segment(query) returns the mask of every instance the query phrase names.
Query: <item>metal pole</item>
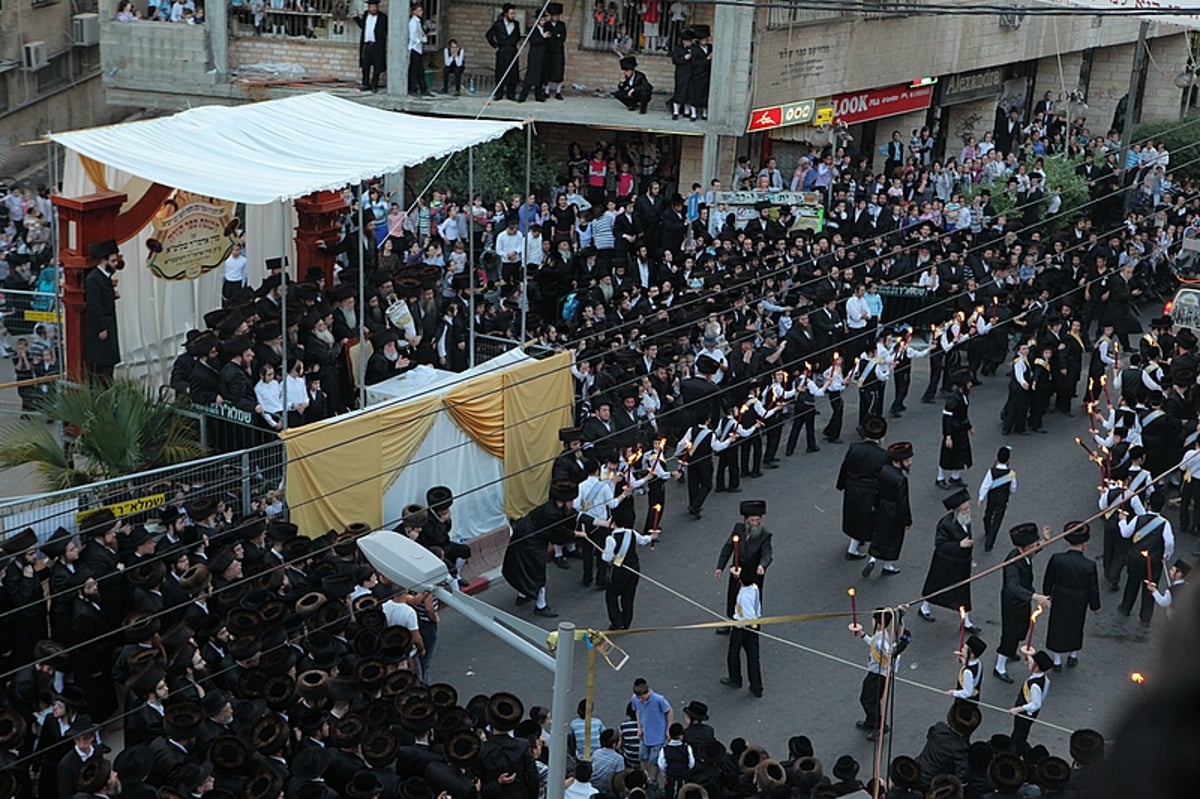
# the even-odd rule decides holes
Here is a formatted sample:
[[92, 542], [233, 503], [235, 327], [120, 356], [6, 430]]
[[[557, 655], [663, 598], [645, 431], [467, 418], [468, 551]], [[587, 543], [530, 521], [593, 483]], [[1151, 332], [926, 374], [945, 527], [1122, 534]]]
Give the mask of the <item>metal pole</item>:
[[283, 409], [282, 430], [286, 431], [288, 427], [288, 384], [287, 377], [289, 373], [288, 350], [288, 322], [287, 295], [289, 290], [288, 283], [288, 269], [286, 264], [287, 252], [287, 232], [286, 201], [281, 199], [280, 204], [281, 214], [280, 218], [281, 232], [281, 257], [285, 265], [282, 271], [283, 300], [281, 304], [281, 361], [282, 399]]
[[[464, 594], [452, 593], [440, 586], [432, 588], [432, 594], [445, 604], [485, 631], [505, 642], [526, 657], [558, 675], [559, 661], [520, 635], [496, 622], [491, 616], [475, 607], [475, 602], [486, 604], [469, 596], [463, 602]], [[560, 632], [558, 647], [561, 653], [563, 646], [563, 637]], [[555, 691], [559, 682], [556, 675]]]
[[468, 207], [467, 211], [468, 225], [468, 264], [470, 295], [469, 322], [469, 367], [473, 368], [476, 364], [475, 319], [474, 313], [475, 295], [475, 261], [474, 232], [475, 222], [473, 214], [474, 184], [473, 145], [468, 150], [468, 195], [467, 199]]
[[[523, 348], [527, 339], [528, 291], [528, 235], [533, 223], [531, 216], [523, 240], [523, 260], [521, 274], [521, 297], [520, 346]], [[526, 123], [526, 153], [525, 176], [525, 191], [526, 203], [531, 191], [531, 157], [532, 135], [532, 123]]]
[[359, 330], [357, 334], [359, 341], [358, 366], [359, 408], [365, 407], [366, 403], [365, 367], [366, 359], [366, 339], [363, 333], [363, 323], [365, 316], [365, 262], [368, 243], [365, 239], [365, 231], [363, 219], [363, 206], [367, 196], [364, 183], [360, 183], [359, 190], [358, 217], [358, 232], [360, 244], [360, 254], [357, 279], [358, 283], [358, 295], [356, 320]]
[[[1121, 137], [1120, 162], [1123, 187], [1127, 184], [1130, 175], [1126, 167], [1127, 156], [1132, 143], [1135, 110], [1140, 100], [1141, 77], [1145, 66], [1146, 41], [1151, 20], [1143, 19], [1140, 24], [1130, 76], [1126, 113]], [[1133, 199], [1132, 183], [1124, 194], [1123, 214], [1128, 215]]]
[[569, 705], [574, 663], [575, 625], [568, 622], [558, 624], [558, 630], [551, 712], [551, 732], [549, 768], [547, 783], [547, 799], [563, 799], [566, 773], [566, 756], [565, 747], [571, 716]]

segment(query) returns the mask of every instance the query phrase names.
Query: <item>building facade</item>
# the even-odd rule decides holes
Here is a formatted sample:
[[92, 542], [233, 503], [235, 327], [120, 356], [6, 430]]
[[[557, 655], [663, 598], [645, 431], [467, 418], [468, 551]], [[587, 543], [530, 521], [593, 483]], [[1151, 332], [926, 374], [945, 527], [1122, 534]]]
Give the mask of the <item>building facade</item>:
[[128, 113], [129, 109], [106, 106], [100, 74], [99, 36], [101, 25], [95, 0], [0, 0], [0, 175], [12, 176], [46, 159], [46, 149], [22, 144], [39, 139], [48, 131], [85, 127], [109, 123]]
[[[206, 25], [116, 22], [114, 0], [101, 0], [101, 56], [108, 101], [120, 105], [178, 110], [199, 103], [238, 103], [315, 90], [331, 91], [386, 108], [435, 116], [533, 119], [552, 156], [565, 158], [567, 145], [650, 135], [669, 156], [660, 168], [685, 193], [690, 183], [729, 178], [737, 155], [750, 155], [753, 164], [774, 153], [785, 171], [812, 145], [844, 140], [882, 165], [876, 149], [897, 129], [907, 138], [913, 130], [929, 126], [944, 153], [957, 153], [968, 136], [980, 136], [995, 123], [998, 108], [1016, 107], [1026, 119], [1046, 94], [1073, 118], [1085, 116], [1092, 133], [1103, 137], [1129, 84], [1139, 23], [1136, 19], [1086, 15], [1059, 16], [895, 14], [882, 3], [877, 14], [810, 11], [773, 5], [688, 3], [675, 0], [646, 0], [640, 3], [576, 0], [563, 3], [567, 34], [564, 102], [488, 102], [494, 82], [494, 53], [485, 40], [486, 30], [502, 12], [499, 2], [426, 0], [422, 65], [434, 98], [408, 95], [408, 6], [385, 0], [382, 9], [389, 14], [386, 87], [375, 93], [361, 93], [358, 63], [360, 0], [318, 0], [258, 14], [246, 3], [208, 9]], [[1173, 83], [1192, 45], [1182, 28], [1152, 23], [1135, 117], [1143, 121], [1178, 118], [1183, 97]], [[708, 120], [671, 119], [669, 105], [674, 69], [669, 55], [684, 27], [705, 24], [714, 33]], [[646, 115], [630, 112], [608, 95], [621, 77], [613, 39], [629, 35], [640, 67], [656, 89]], [[443, 49], [453, 38], [466, 52], [461, 96], [441, 95]], [[534, 23], [543, 3], [523, 0], [515, 4], [522, 32]]]

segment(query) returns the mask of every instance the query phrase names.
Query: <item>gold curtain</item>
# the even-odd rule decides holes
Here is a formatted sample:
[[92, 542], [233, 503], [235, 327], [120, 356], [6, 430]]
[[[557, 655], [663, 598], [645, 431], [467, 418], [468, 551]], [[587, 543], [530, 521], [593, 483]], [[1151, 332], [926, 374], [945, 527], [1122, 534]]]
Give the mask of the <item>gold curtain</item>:
[[330, 529], [342, 530], [349, 520], [360, 520], [376, 526], [382, 522], [382, 503], [380, 499], [381, 449], [376, 436], [380, 423], [376, 414], [364, 414], [338, 420], [329, 420], [289, 430], [281, 434], [287, 450], [286, 494], [292, 520], [304, 535], [315, 538]]
[[557, 434], [558, 429], [569, 426], [572, 420], [573, 386], [570, 370], [571, 355], [564, 352], [540, 361], [533, 361], [506, 370], [502, 375], [505, 387], [504, 400], [505, 445], [504, 452], [505, 494], [505, 513], [512, 518], [518, 518], [546, 500], [553, 459], [560, 449]]
[[453, 388], [443, 398], [444, 405], [454, 422], [488, 453], [497, 458], [503, 459], [505, 450], [505, 408], [504, 382], [502, 374], [494, 373], [479, 376]]
[[377, 421], [377, 430], [373, 441], [365, 442], [368, 446], [378, 450], [380, 457], [378, 492], [373, 500], [373, 509], [381, 514], [382, 498], [421, 446], [441, 411], [441, 403], [439, 397], [433, 396], [409, 401], [386, 407], [368, 415]]

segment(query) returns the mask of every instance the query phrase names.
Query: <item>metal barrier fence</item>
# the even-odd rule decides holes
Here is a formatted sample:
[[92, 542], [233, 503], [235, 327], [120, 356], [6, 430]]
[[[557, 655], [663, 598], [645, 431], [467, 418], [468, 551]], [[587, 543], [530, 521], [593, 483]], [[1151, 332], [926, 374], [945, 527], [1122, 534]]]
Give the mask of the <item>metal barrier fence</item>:
[[[521, 343], [517, 340], [483, 334], [475, 334], [475, 363], [478, 364], [519, 347]], [[532, 344], [525, 347], [525, 352], [532, 357], [539, 360], [555, 355], [556, 349], [539, 344]]]
[[197, 422], [199, 441], [207, 451], [229, 453], [250, 449], [278, 441], [277, 433], [255, 423], [255, 415], [228, 404], [216, 405], [185, 404], [176, 412]]
[[[62, 326], [61, 307], [56, 292], [0, 289], [0, 352], [14, 352], [13, 356], [0, 372], [0, 412], [34, 411], [38, 402], [57, 389], [57, 385], [63, 378]], [[27, 358], [20, 360], [15, 357], [23, 340]]]
[[252, 449], [219, 455], [75, 488], [30, 496], [0, 500], [0, 533], [11, 535], [27, 527], [33, 528], [43, 543], [60, 526], [75, 532], [90, 513], [105, 507], [136, 525], [157, 520], [157, 509], [169, 503], [179, 505], [194, 499], [211, 497], [234, 513], [242, 516], [260, 512], [274, 502], [282, 503], [287, 451], [282, 442], [277, 441]]

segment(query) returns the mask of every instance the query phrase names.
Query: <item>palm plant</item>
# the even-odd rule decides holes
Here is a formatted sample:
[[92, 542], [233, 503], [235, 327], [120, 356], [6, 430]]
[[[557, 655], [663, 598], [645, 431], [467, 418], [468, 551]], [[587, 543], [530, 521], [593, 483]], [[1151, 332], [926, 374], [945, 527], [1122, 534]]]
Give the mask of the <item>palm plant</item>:
[[194, 425], [185, 417], [176, 412], [175, 403], [161, 397], [153, 390], [129, 380], [118, 380], [107, 386], [97, 384], [67, 385], [45, 398], [39, 410], [52, 421], [62, 422], [69, 445], [65, 447], [51, 427], [36, 419], [25, 419], [6, 426], [0, 433], [0, 468], [33, 464], [45, 488], [54, 491], [133, 474], [158, 467], [185, 462], [200, 457], [203, 453]]

